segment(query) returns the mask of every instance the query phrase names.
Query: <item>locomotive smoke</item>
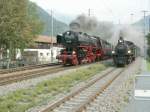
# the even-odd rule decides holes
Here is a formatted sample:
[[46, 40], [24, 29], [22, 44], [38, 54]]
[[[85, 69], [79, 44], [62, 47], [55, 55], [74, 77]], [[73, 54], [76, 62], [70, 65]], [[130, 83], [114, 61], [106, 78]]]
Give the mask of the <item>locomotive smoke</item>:
[[110, 38], [110, 36], [111, 38], [113, 34], [112, 27], [113, 29], [113, 24], [110, 22], [99, 22], [95, 17], [91, 17], [90, 15], [90, 17], [82, 14], [83, 15], [80, 15], [74, 20], [70, 23], [70, 28], [72, 31], [83, 32], [87, 33], [91, 35], [94, 35], [99, 36], [104, 39], [106, 40]]
[[120, 36], [121, 36], [126, 40], [131, 41], [133, 42], [143, 50], [144, 42], [144, 36], [141, 30], [130, 25], [114, 25], [113, 23], [109, 22], [102, 22], [98, 21], [95, 17], [90, 17], [83, 14], [81, 15], [80, 15], [74, 20], [70, 23], [70, 30], [80, 32], [84, 32], [89, 34], [92, 35], [98, 36], [103, 39], [107, 40], [113, 44], [114, 45], [116, 45]]
[[111, 39], [110, 37], [110, 41], [115, 45], [117, 44], [117, 41], [121, 35], [125, 40], [126, 40], [134, 42], [138, 47], [140, 47], [142, 52], [143, 52], [144, 44], [144, 36], [141, 29], [139, 29], [130, 25], [121, 25], [123, 26], [118, 26], [115, 28], [114, 33], [112, 37]]

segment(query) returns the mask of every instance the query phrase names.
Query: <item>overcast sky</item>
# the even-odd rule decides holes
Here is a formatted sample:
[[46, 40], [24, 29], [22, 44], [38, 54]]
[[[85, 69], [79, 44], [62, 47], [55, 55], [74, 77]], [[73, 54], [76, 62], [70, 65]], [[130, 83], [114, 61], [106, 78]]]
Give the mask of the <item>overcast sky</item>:
[[[121, 24], [129, 24], [132, 22], [134, 22], [141, 18], [143, 15], [142, 10], [150, 10], [150, 0], [31, 0], [41, 7], [47, 11], [53, 9], [55, 15], [55, 12], [59, 12], [64, 14], [76, 16], [83, 13], [86, 14], [88, 14], [88, 10], [90, 7], [91, 11], [91, 15], [96, 17], [99, 20], [107, 21], [111, 21], [115, 23], [119, 23], [119, 20]], [[131, 16], [131, 14], [132, 13], [135, 15]], [[150, 14], [150, 13], [146, 13], [149, 14]]]

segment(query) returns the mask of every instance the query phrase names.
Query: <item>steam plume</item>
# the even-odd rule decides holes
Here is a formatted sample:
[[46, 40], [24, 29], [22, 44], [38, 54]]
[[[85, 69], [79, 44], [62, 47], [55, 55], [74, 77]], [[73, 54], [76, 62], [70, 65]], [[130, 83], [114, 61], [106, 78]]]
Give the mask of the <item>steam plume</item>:
[[121, 34], [122, 37], [127, 40], [133, 42], [142, 49], [143, 49], [144, 43], [144, 36], [141, 30], [138, 29], [132, 26], [128, 25], [114, 25], [113, 23], [109, 22], [102, 22], [98, 21], [95, 17], [91, 17], [81, 14], [83, 15], [80, 15], [74, 20], [70, 23], [70, 30], [76, 31], [79, 32], [84, 32], [89, 34], [92, 35], [98, 36], [103, 39], [107, 40], [113, 44], [114, 45], [116, 45]]
[[114, 25], [110, 22], [99, 22], [95, 17], [91, 17], [84, 15], [79, 15], [77, 18], [70, 23], [70, 28], [72, 31], [83, 32], [93, 35], [99, 36], [104, 39], [106, 40], [112, 36], [113, 34], [112, 30], [113, 26]]

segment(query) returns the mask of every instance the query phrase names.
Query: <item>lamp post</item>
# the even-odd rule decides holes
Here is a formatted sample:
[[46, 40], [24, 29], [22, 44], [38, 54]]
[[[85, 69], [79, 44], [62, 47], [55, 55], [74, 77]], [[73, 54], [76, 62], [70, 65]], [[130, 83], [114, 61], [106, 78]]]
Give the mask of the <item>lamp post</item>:
[[53, 10], [51, 10], [51, 62], [53, 62]]

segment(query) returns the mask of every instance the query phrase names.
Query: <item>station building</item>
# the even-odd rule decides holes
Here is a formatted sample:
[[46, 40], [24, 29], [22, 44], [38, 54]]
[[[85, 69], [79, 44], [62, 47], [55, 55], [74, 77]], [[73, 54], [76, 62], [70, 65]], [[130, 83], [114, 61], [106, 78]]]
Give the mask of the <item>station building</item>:
[[56, 37], [52, 37], [40, 35], [34, 40], [34, 44], [28, 48], [26, 49], [24, 49], [24, 51], [21, 57], [21, 54], [19, 53], [17, 54], [17, 58], [18, 58], [22, 57], [25, 61], [28, 64], [40, 64], [49, 63], [53, 63], [59, 61], [56, 58], [56, 56], [61, 52], [59, 51], [63, 48], [61, 46], [57, 44]]

